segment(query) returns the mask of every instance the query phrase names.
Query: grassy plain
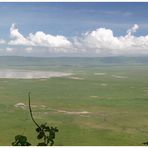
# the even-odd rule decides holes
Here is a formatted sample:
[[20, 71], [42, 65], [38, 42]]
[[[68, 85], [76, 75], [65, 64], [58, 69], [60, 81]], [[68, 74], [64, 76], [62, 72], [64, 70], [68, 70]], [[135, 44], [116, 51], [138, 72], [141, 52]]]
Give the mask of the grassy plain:
[[11, 145], [14, 139], [14, 136], [18, 134], [22, 134], [26, 135], [31, 143], [35, 145], [37, 142], [36, 137], [35, 126], [32, 122], [27, 108], [15, 107], [16, 103], [21, 103], [28, 104], [27, 93], [31, 90], [31, 101], [33, 106], [32, 109], [37, 122], [42, 123], [46, 122], [50, 125], [59, 127], [59, 132], [56, 137], [55, 145], [66, 146], [81, 146], [79, 145], [88, 146], [92, 145], [103, 146], [138, 145], [142, 145], [143, 142], [148, 141], [148, 64], [113, 64], [97, 65], [77, 64], [79, 63], [64, 65], [66, 64], [61, 64], [56, 61], [53, 61], [48, 64], [34, 65], [30, 62], [30, 64], [22, 65], [18, 62], [21, 65], [11, 64], [1, 65], [1, 69], [7, 68], [14, 69], [28, 69], [35, 70], [58, 71], [69, 72], [73, 73], [72, 77], [65, 77], [45, 79], [33, 79], [29, 80], [17, 79], [0, 79], [0, 145]]

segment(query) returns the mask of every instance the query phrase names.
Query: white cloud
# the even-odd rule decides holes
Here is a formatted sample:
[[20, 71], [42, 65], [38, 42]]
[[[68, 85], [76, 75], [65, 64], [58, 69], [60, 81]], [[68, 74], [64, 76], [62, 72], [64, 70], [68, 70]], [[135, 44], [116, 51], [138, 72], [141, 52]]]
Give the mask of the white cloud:
[[49, 34], [45, 34], [44, 32], [39, 31], [34, 34], [30, 33], [28, 38], [30, 42], [32, 42], [33, 45], [36, 46], [51, 47], [56, 48], [60, 48], [69, 47], [71, 45], [70, 41], [68, 41], [66, 37], [62, 36], [59, 35], [55, 36]]
[[79, 47], [81, 48], [85, 48], [83, 49], [94, 51], [92, 50], [99, 52], [99, 50], [105, 50], [109, 48], [112, 48], [113, 49], [117, 47], [120, 43], [117, 37], [114, 37], [113, 34], [112, 30], [103, 28], [100, 28], [94, 31], [85, 33], [81, 38], [78, 38], [76, 45], [79, 49]]
[[29, 37], [24, 37], [19, 31], [15, 24], [12, 24], [11, 28], [10, 29], [10, 36], [12, 39], [11, 41], [10, 39], [9, 45], [17, 45], [34, 46], [38, 46], [52, 48], [66, 48], [71, 46], [71, 43], [70, 42], [66, 37], [62, 36], [59, 35], [55, 36], [48, 34], [43, 33], [45, 32], [39, 31], [35, 33], [36, 34], [31, 33], [27, 36]]
[[[137, 36], [133, 35], [139, 28], [138, 24], [134, 24], [131, 28], [127, 30], [127, 34], [124, 36], [115, 36], [112, 30], [111, 29], [101, 28], [88, 32], [85, 33], [81, 36], [77, 36], [73, 38], [68, 39], [67, 37], [59, 35], [54, 36], [50, 34], [45, 34], [45, 33], [41, 31], [37, 31], [35, 34], [31, 33], [26, 37], [25, 37], [21, 34], [16, 26], [13, 23], [10, 29], [10, 35], [11, 39], [8, 44], [12, 46], [22, 46], [22, 45], [27, 47], [23, 49], [29, 53], [32, 53], [37, 49], [42, 51], [43, 48], [48, 50], [51, 53], [60, 53], [69, 54], [74, 53], [78, 55], [80, 54], [83, 55], [95, 55], [102, 56], [119, 55], [123, 55], [148, 54], [148, 35], [142, 36]], [[5, 51], [12, 51], [15, 49], [9, 47], [5, 49], [7, 50]]]
[[7, 42], [3, 39], [0, 39], [0, 44], [5, 44]]
[[29, 53], [33, 50], [32, 47], [29, 47], [25, 48], [25, 50]]
[[100, 28], [90, 32], [85, 33], [83, 36], [77, 38], [74, 43], [76, 47], [76, 48], [85, 50], [85, 52], [92, 53], [96, 53], [100, 55], [127, 55], [144, 54], [148, 53], [148, 35], [139, 37], [131, 35], [136, 32], [139, 27], [136, 23], [132, 28], [128, 30], [126, 35], [124, 36], [114, 36], [112, 29]]
[[139, 28], [140, 27], [136, 24], [134, 24], [134, 26], [128, 30], [127, 31], [128, 35], [132, 35], [131, 34], [136, 32]]
[[7, 52], [11, 52], [15, 50], [14, 49], [9, 47], [7, 47], [6, 50]]
[[12, 39], [9, 43], [9, 45], [30, 45], [31, 44], [29, 40], [28, 40], [20, 33], [19, 32], [19, 31], [15, 24], [12, 24], [11, 28], [10, 29], [10, 36]]

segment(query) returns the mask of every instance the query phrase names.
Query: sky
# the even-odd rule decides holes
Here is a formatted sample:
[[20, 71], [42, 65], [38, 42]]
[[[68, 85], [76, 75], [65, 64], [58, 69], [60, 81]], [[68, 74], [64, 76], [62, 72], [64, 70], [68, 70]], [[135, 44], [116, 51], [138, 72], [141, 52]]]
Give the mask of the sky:
[[14, 2], [10, 3], [10, 2], [5, 3], [0, 1], [0, 56], [6, 55], [25, 56], [45, 56], [49, 57], [58, 56], [80, 56], [84, 57], [93, 56], [97, 57], [108, 56], [147, 56], [148, 54], [148, 2], [104, 2], [57, 2], [35, 2], [24, 3]]

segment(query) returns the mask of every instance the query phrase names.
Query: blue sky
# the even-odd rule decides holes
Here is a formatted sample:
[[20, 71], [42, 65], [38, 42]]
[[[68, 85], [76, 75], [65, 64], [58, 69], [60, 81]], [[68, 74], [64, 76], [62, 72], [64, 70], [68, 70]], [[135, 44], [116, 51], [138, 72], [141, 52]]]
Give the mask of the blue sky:
[[[127, 30], [131, 28], [134, 24], [138, 24], [138, 31], [134, 31], [134, 37], [147, 36], [148, 32], [148, 3], [133, 2], [133, 3], [120, 2], [108, 3], [110, 2], [101, 3], [97, 2], [93, 3], [89, 2], [67, 3], [62, 2], [52, 3], [48, 2], [44, 3], [39, 2], [35, 3], [15, 3], [17, 2], [9, 3], [2, 3], [1, 1], [0, 6], [0, 38], [8, 42], [10, 41], [10, 28], [12, 24], [17, 24], [13, 29], [17, 26], [20, 34], [26, 37], [31, 33], [35, 34], [36, 32], [40, 31], [46, 34], [46, 35], [50, 34], [54, 37], [58, 35], [66, 37], [70, 42], [74, 42], [72, 38], [77, 38], [78, 41], [80, 37], [81, 43], [87, 38], [82, 35], [87, 33], [85, 32], [90, 32], [89, 34], [91, 37], [91, 32], [96, 30], [100, 28], [110, 29], [113, 33], [114, 37], [126, 36]], [[12, 48], [12, 44], [6, 45], [0, 45], [1, 48]], [[65, 52], [58, 52], [59, 55], [65, 54], [70, 55], [73, 53], [68, 54]], [[100, 45], [94, 46], [92, 48], [100, 48]], [[40, 47], [33, 45], [33, 49], [34, 48], [38, 49]], [[44, 49], [41, 51], [47, 53], [46, 49]], [[1, 49], [0, 54], [5, 54]], [[16, 43], [15, 46], [13, 44], [13, 48], [17, 48]], [[94, 39], [98, 40], [99, 37], [98, 36]], [[27, 48], [32, 48], [29, 44]], [[14, 34], [13, 39], [17, 38]], [[49, 54], [52, 55], [51, 49]], [[20, 53], [18, 50], [15, 54]], [[89, 52], [94, 51], [90, 49]], [[88, 48], [87, 46], [82, 48]], [[97, 52], [92, 54], [98, 54]], [[102, 43], [97, 43], [102, 45]], [[44, 55], [46, 53], [41, 53]], [[96, 45], [96, 41], [94, 44]], [[21, 44], [18, 45], [21, 46]]]
[[55, 34], [61, 34], [69, 36], [77, 35], [86, 31], [95, 29], [99, 27], [105, 27], [110, 28], [114, 30], [115, 34], [119, 35], [124, 34], [127, 29], [136, 23], [143, 26], [142, 27], [137, 34], [143, 34], [148, 33], [147, 29], [148, 19], [148, 3], [89, 3], [91, 2], [84, 3], [78, 2], [80, 3], [62, 3], [58, 2], [56, 3], [0, 3], [0, 15], [1, 21], [0, 26], [1, 32], [1, 36], [5, 36], [7, 38], [9, 35], [9, 29], [12, 23], [16, 23], [19, 28], [24, 35], [26, 35], [31, 32], [35, 32], [41, 30], [47, 33]]

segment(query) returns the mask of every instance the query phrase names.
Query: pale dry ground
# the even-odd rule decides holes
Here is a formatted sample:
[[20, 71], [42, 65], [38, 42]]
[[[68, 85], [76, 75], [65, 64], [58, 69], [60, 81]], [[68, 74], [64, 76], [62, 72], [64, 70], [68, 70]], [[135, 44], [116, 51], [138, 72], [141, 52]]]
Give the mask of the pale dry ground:
[[94, 75], [103, 76], [103, 75], [107, 75], [107, 73], [94, 73]]
[[[32, 108], [41, 109], [45, 111], [41, 111], [37, 112], [35, 110], [35, 114], [39, 114], [37, 115], [40, 116], [43, 114], [48, 114], [48, 109], [54, 112], [65, 114], [74, 115], [86, 115], [91, 114], [91, 112], [85, 111], [75, 111], [77, 110], [73, 111], [58, 109], [54, 109], [44, 105], [36, 106], [38, 105], [31, 105]], [[29, 109], [28, 108], [28, 104], [27, 106], [25, 103], [20, 102], [16, 104], [15, 103], [14, 107], [19, 108], [25, 110]]]
[[60, 72], [48, 71], [44, 71], [28, 70], [24, 70], [8, 69], [1, 69], [0, 72], [0, 78], [15, 79], [45, 79], [55, 77], [63, 77], [72, 75], [72, 73]]
[[83, 80], [85, 79], [81, 77], [71, 76], [66, 78], [77, 80]]
[[114, 75], [111, 76], [114, 78], [122, 79], [129, 78], [126, 76]]

